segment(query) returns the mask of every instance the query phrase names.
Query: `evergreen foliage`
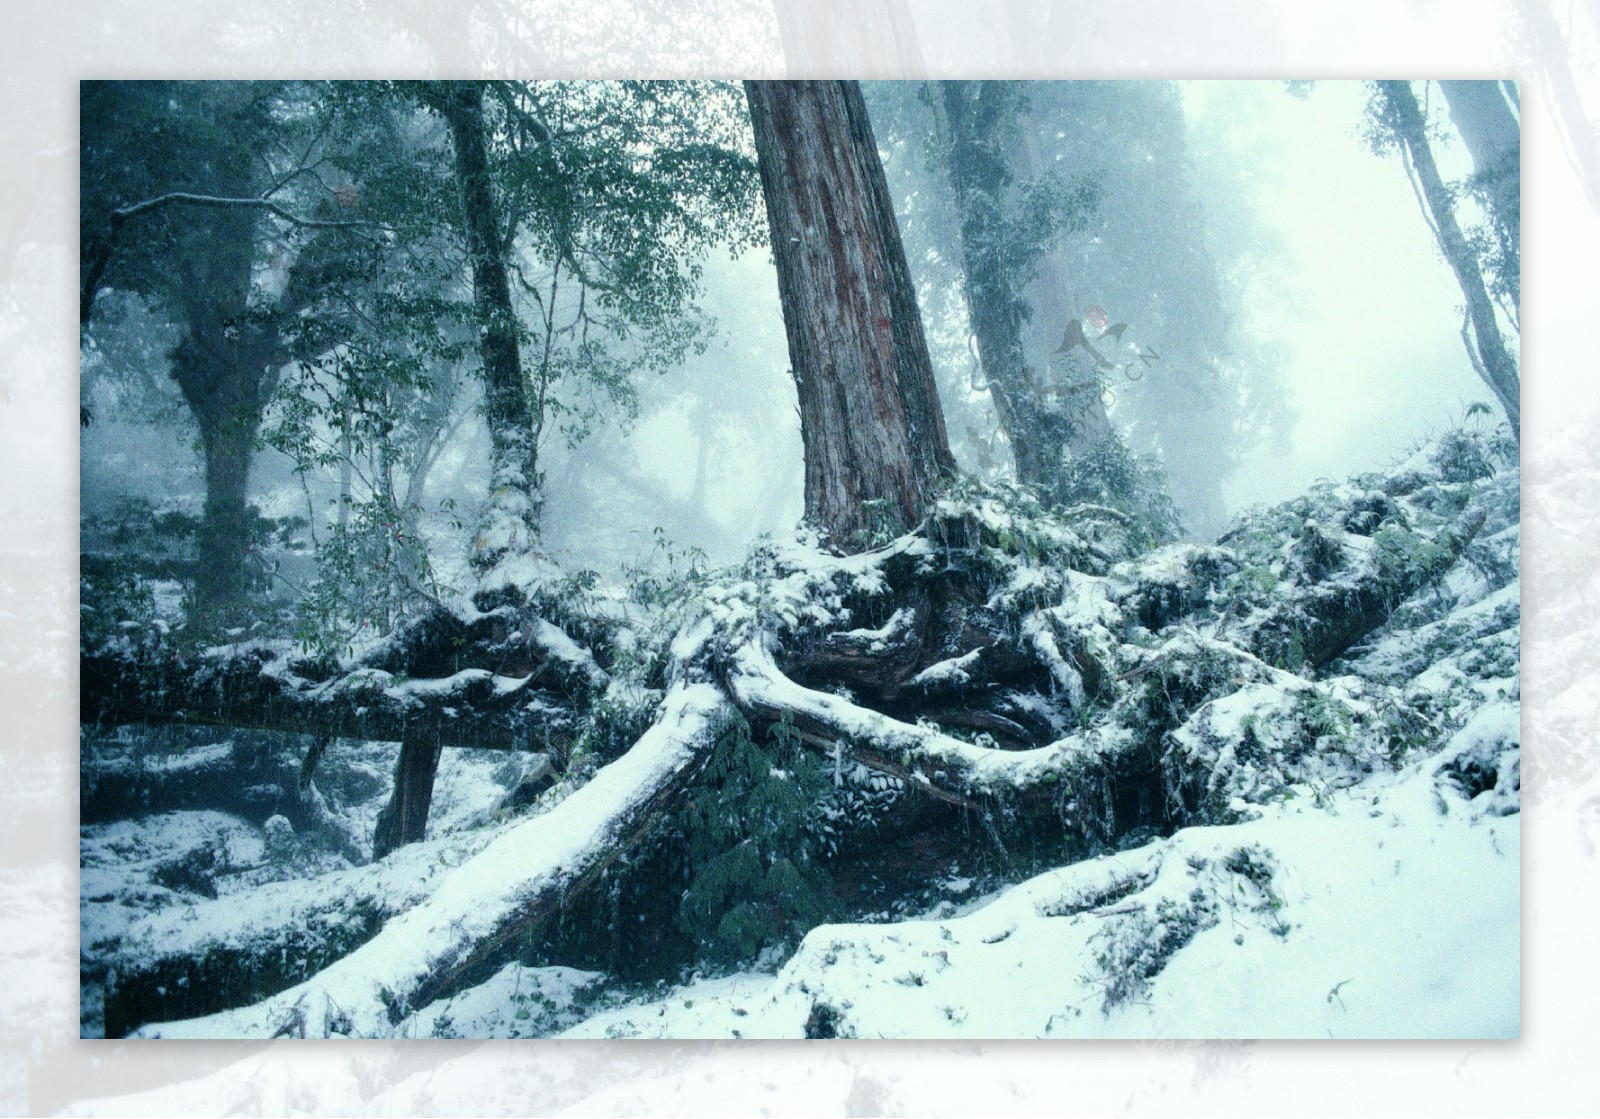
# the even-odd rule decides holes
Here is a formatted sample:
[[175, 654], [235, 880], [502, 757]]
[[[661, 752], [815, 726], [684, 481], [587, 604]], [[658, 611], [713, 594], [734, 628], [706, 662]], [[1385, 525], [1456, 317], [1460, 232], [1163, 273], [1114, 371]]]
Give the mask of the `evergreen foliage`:
[[747, 721], [734, 714], [719, 728], [706, 769], [678, 816], [689, 879], [678, 910], [677, 924], [695, 941], [702, 961], [721, 967], [751, 960], [765, 949], [795, 940], [830, 914], [830, 878], [822, 862], [819, 802], [829, 785], [822, 763], [804, 749], [793, 727], [780, 722], [758, 744]]

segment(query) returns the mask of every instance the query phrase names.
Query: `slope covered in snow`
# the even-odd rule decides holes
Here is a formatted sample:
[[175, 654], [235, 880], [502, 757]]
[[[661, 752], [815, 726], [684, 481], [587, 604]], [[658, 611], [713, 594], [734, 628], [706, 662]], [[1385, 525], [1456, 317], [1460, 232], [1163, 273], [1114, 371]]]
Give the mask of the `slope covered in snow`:
[[[663, 719], [630, 750], [518, 800], [519, 765], [480, 757], [445, 767], [433, 837], [369, 866], [284, 854], [287, 823], [182, 808], [84, 828], [86, 1030], [97, 1011], [87, 993], [105, 975], [117, 1023], [148, 1037], [306, 1036], [683, 1038], [1514, 1037], [1519, 1033], [1520, 655], [1518, 469], [1494, 432], [1455, 434], [1386, 475], [1366, 475], [1248, 515], [1215, 546], [1180, 545], [1137, 556], [1001, 494], [952, 495], [937, 530], [841, 561], [801, 539], [762, 546], [742, 570], [711, 577], [639, 626], [638, 659], [670, 679]], [[647, 881], [652, 863], [615, 843], [660, 821], [657, 799], [676, 795], [690, 827], [712, 802], [673, 792], [705, 763], [721, 775], [748, 766], [739, 798], [715, 809], [735, 822], [790, 804], [792, 851], [770, 851], [758, 832], [702, 831], [764, 880], [809, 889], [786, 860], [831, 866], [842, 903], [734, 968], [701, 958], [665, 977], [611, 964], [631, 937], [660, 946], [689, 927], [680, 907], [695, 889], [732, 912], [787, 904], [686, 877]], [[1000, 691], [991, 647], [934, 660], [907, 678], [920, 697], [1000, 696], [994, 736], [867, 707], [846, 689], [823, 691], [787, 676], [769, 650], [830, 642], [849, 657], [893, 655], [916, 638], [911, 613], [891, 608], [908, 574], [952, 569], [954, 529], [989, 588], [983, 615], [1038, 660], [1035, 691]], [[790, 712], [829, 760], [766, 753], [726, 718], [727, 697]], [[339, 796], [372, 748], [347, 755], [306, 827], [345, 843], [371, 826], [374, 790]], [[179, 757], [144, 757], [129, 789], [168, 790], [238, 759], [214, 746]], [[604, 882], [565, 940], [526, 936], [528, 907]], [[930, 791], [966, 834], [941, 837], [919, 794]], [[580, 943], [606, 919], [611, 949]], [[109, 788], [127, 761], [101, 757]], [[228, 967], [256, 968], [229, 994]], [[726, 742], [749, 754], [734, 767]]]

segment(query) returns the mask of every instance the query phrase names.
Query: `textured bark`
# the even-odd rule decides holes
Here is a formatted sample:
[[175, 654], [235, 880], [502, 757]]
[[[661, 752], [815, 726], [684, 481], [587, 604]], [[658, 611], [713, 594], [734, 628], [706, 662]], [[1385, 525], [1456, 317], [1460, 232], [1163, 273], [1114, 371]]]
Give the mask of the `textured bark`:
[[886, 182], [858, 85], [853, 82], [750, 82], [746, 84], [800, 409], [805, 456], [805, 514], [843, 550], [861, 550], [878, 534], [898, 534], [921, 520], [936, 481], [954, 468], [919, 313]]
[[1385, 81], [1377, 83], [1389, 109], [1392, 124], [1415, 170], [1442, 251], [1463, 292], [1476, 346], [1475, 364], [1507, 414], [1514, 435], [1520, 439], [1520, 379], [1516, 364], [1507, 350], [1495, 318], [1495, 312], [1476, 258], [1456, 222], [1452, 198], [1440, 175], [1427, 140], [1425, 122], [1408, 81]]
[[516, 315], [511, 300], [505, 252], [506, 233], [495, 196], [488, 158], [482, 82], [451, 82], [429, 101], [448, 124], [452, 139], [462, 210], [462, 227], [472, 272], [474, 306], [479, 329], [479, 349], [485, 384], [485, 414], [492, 438], [490, 500], [474, 561], [486, 569], [505, 554], [529, 547], [538, 534], [540, 498], [533, 416], [522, 367]]
[[422, 840], [425, 836], [433, 789], [443, 746], [433, 737], [409, 730], [402, 737], [401, 748], [396, 764], [393, 790], [389, 801], [379, 813], [373, 837], [373, 859], [381, 859], [400, 846]]

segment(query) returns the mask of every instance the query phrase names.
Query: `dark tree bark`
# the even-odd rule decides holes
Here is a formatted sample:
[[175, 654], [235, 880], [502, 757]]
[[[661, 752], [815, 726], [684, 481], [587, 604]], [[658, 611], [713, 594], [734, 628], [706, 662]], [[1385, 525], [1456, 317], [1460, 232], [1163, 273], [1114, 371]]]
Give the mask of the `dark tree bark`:
[[433, 788], [441, 756], [442, 744], [430, 735], [409, 732], [402, 736], [400, 753], [396, 763], [394, 788], [390, 800], [380, 812], [375, 827], [373, 843], [373, 860], [380, 859], [402, 845], [422, 840], [425, 836]]
[[1508, 352], [1495, 317], [1495, 311], [1476, 258], [1456, 222], [1452, 197], [1438, 170], [1427, 140], [1425, 121], [1408, 81], [1384, 81], [1377, 83], [1387, 111], [1386, 116], [1415, 171], [1442, 252], [1455, 275], [1464, 296], [1475, 345], [1467, 347], [1479, 372], [1496, 396], [1509, 419], [1513, 434], [1520, 440], [1520, 378], [1515, 361]]
[[921, 321], [884, 174], [860, 91], [856, 82], [752, 82], [746, 83], [800, 408], [805, 456], [805, 515], [841, 550], [861, 550], [882, 533], [895, 534], [914, 526], [925, 513], [936, 481], [954, 468]]
[[231, 623], [244, 611], [247, 595], [246, 553], [250, 543], [250, 519], [247, 502], [250, 471], [263, 411], [286, 358], [275, 325], [264, 316], [252, 314], [249, 304], [258, 211], [239, 209], [194, 214], [192, 231], [199, 239], [180, 248], [185, 287], [182, 299], [188, 332], [173, 354], [172, 373], [199, 428], [203, 454], [206, 496], [198, 535], [195, 580], [195, 612], [202, 625]]
[[452, 137], [462, 209], [462, 229], [472, 269], [474, 306], [479, 326], [479, 349], [485, 383], [485, 414], [492, 438], [490, 499], [473, 560], [483, 571], [508, 554], [529, 547], [539, 534], [540, 492], [533, 415], [521, 361], [518, 321], [512, 304], [505, 253], [506, 232], [494, 192], [487, 151], [482, 82], [451, 82], [428, 94], [427, 101], [446, 122]]

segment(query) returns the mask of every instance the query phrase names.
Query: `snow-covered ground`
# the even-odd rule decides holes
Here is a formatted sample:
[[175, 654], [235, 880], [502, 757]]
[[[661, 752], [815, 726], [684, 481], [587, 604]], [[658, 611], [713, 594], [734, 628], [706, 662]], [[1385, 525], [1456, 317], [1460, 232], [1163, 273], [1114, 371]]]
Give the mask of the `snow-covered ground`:
[[[1493, 430], [1445, 437], [1390, 473], [1317, 486], [1297, 501], [1251, 514], [1217, 546], [1178, 545], [1085, 571], [1068, 566], [1089, 553], [1069, 527], [992, 492], [949, 502], [951, 516], [978, 518], [1002, 539], [1037, 542], [987, 553], [1000, 572], [989, 608], [1014, 609], [1018, 632], [1050, 667], [1056, 741], [1011, 751], [892, 718], [787, 679], [755, 634], [851, 624], [843, 594], [884, 595], [886, 562], [936, 563], [929, 540], [913, 533], [876, 552], [839, 560], [800, 541], [766, 545], [758, 561], [678, 604], [670, 655], [680, 667], [721, 640], [729, 688], [781, 693], [780, 709], [802, 712], [943, 774], [966, 772], [969, 792], [1036, 786], [1053, 790], [1048, 828], [1079, 829], [1077, 862], [975, 882], [946, 862], [921, 862], [898, 894], [769, 948], [745, 972], [688, 972], [673, 986], [498, 955], [486, 980], [425, 1005], [429, 977], [475, 943], [505, 943], [507, 921], [543, 887], [602, 858], [629, 806], [688, 764], [728, 701], [713, 683], [675, 681], [650, 732], [595, 772], [579, 769], [536, 798], [508, 799], [540, 757], [453, 749], [439, 770], [427, 838], [372, 864], [368, 842], [395, 765], [395, 745], [330, 745], [304, 794], [295, 739], [242, 733], [221, 740], [141, 731], [85, 736], [81, 919], [83, 1031], [174, 1038], [305, 1036], [660, 1038], [1515, 1038], [1520, 1033], [1520, 472]], [[1165, 807], [1119, 818], [1109, 776], [1138, 749], [1137, 794]], [[977, 652], [924, 668], [918, 686], [940, 688], [981, 669]], [[867, 649], [896, 639], [897, 612], [881, 626], [842, 630]], [[1344, 655], [1312, 662], [1312, 642], [1330, 640]], [[1329, 640], [1328, 619], [1361, 627]], [[1099, 678], [1093, 702], [1078, 666]]]
[[[1259, 819], [1231, 826], [1190, 828], [1143, 847], [1055, 870], [1004, 891], [965, 915], [883, 925], [830, 925], [815, 929], [776, 975], [746, 974], [685, 984], [662, 997], [594, 1014], [561, 1037], [801, 1038], [824, 1017], [836, 1036], [862, 1038], [1246, 1038], [1517, 1037], [1519, 1030], [1520, 817], [1506, 799], [1519, 747], [1515, 706], [1502, 705], [1480, 714], [1440, 755], [1316, 801], [1308, 792], [1262, 810]], [[1450, 764], [1477, 755], [1493, 759], [1506, 780], [1468, 799]], [[493, 1021], [478, 1019], [493, 1035], [504, 1032]]]

